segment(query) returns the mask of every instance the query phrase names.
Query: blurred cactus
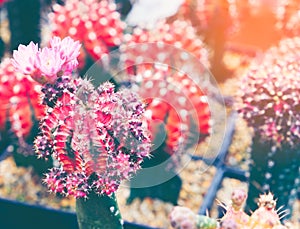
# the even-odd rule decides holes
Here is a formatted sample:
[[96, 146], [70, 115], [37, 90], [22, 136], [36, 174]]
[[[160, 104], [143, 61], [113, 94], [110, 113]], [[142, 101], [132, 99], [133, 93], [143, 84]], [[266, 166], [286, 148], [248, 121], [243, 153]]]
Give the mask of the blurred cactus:
[[0, 96], [1, 100], [0, 111], [0, 132], [1, 138], [0, 142], [1, 154], [6, 150], [8, 146], [12, 145], [14, 150], [13, 153], [17, 165], [22, 166], [33, 166], [36, 172], [41, 174], [46, 171], [46, 170], [49, 165], [42, 161], [37, 161], [35, 154], [32, 148], [33, 146], [33, 140], [39, 132], [38, 127], [38, 122], [44, 114], [45, 107], [40, 102], [41, 90], [41, 86], [34, 81], [29, 77], [15, 70], [9, 59], [4, 59], [0, 66]]
[[[210, 67], [208, 50], [207, 48], [199, 36], [198, 37], [195, 29], [194, 29], [189, 21], [179, 20], [175, 20], [169, 23], [166, 21], [159, 21], [153, 29], [143, 29], [138, 27], [133, 29], [131, 33], [127, 33], [124, 37], [124, 39], [120, 49], [124, 49], [126, 54], [130, 57], [134, 56], [135, 53], [126, 53], [126, 46], [130, 46], [139, 44], [144, 43], [155, 43], [160, 42], [168, 45], [172, 45], [179, 49], [183, 49], [196, 57], [204, 66], [208, 68]], [[168, 60], [166, 56], [161, 56], [159, 59], [166, 61]], [[156, 56], [160, 53], [151, 53], [150, 51], [149, 56]], [[127, 57], [128, 64], [134, 61]], [[128, 49], [131, 51], [134, 49]], [[141, 51], [140, 49], [135, 51]], [[170, 67], [172, 64], [170, 61]]]
[[197, 215], [194, 213], [189, 209], [185, 207], [177, 206], [175, 206], [170, 214], [169, 219], [170, 217], [171, 226], [176, 229], [217, 229], [217, 221], [207, 216], [201, 215]]
[[255, 210], [252, 214], [250, 220], [250, 228], [264, 228], [269, 229], [267, 228], [272, 228], [275, 226], [280, 225], [280, 218], [275, 208], [276, 206], [276, 200], [274, 200], [273, 195], [270, 193], [266, 194], [264, 194], [259, 196], [258, 203], [258, 209]]
[[121, 20], [121, 16], [117, 11], [116, 5], [111, 1], [104, 0], [100, 1], [96, 0], [66, 0], [64, 5], [54, 4], [53, 7], [53, 12], [49, 14], [50, 23], [53, 35], [63, 38], [69, 36], [76, 40], [80, 41], [83, 44], [79, 58], [79, 67], [84, 74], [89, 67], [92, 61], [89, 59], [97, 60], [107, 53], [113, 48], [119, 45], [123, 36], [123, 32], [125, 25]]
[[286, 229], [288, 228], [280, 223], [281, 214], [280, 209], [276, 209], [276, 201], [271, 193], [265, 194], [260, 195], [258, 202], [258, 207], [250, 216], [246, 214], [243, 210], [243, 206], [246, 200], [247, 196], [246, 191], [238, 189], [234, 190], [231, 196], [231, 204], [227, 205], [222, 204], [222, 206], [226, 211], [225, 215], [218, 221], [207, 216], [199, 215], [194, 214], [191, 210], [185, 207], [175, 206], [170, 214], [170, 222], [172, 227], [178, 229], [246, 229]]
[[231, 226], [231, 221], [234, 221], [237, 228], [238, 228], [249, 223], [249, 217], [243, 210], [246, 199], [247, 199], [247, 195], [245, 191], [241, 189], [237, 189], [232, 192], [231, 199], [231, 203], [229, 206], [223, 205], [223, 206], [226, 211], [225, 215], [224, 215], [221, 220], [225, 223], [222, 224], [223, 229], [225, 227], [229, 227], [230, 224]]
[[239, 111], [248, 123], [248, 125], [254, 129], [254, 136], [252, 148], [252, 163], [250, 179], [250, 189], [248, 196], [247, 206], [252, 210], [255, 208], [255, 197], [260, 193], [272, 190], [277, 200], [278, 206], [285, 206], [291, 213], [293, 201], [296, 196], [297, 183], [296, 182], [299, 176], [300, 156], [299, 146], [300, 142], [300, 120], [299, 92], [300, 88], [299, 61], [299, 55], [297, 51], [300, 46], [300, 42], [299, 38], [282, 40], [277, 47], [273, 47], [267, 52], [262, 60], [253, 64], [241, 83], [241, 90], [239, 96], [242, 101], [239, 107]]
[[[169, 161], [168, 165], [163, 168], [161, 167], [155, 171], [163, 178], [168, 172], [173, 179], [157, 185], [156, 187], [132, 188], [128, 203], [137, 197], [143, 198], [149, 196], [176, 204], [180, 189], [181, 182], [176, 173], [176, 168], [179, 163], [181, 157], [190, 148], [194, 146], [210, 134], [211, 128], [211, 116], [206, 95], [206, 86], [204, 81], [201, 89], [198, 85], [191, 76], [184, 72], [184, 68], [195, 68], [196, 75], [200, 79], [205, 73], [206, 69], [209, 65], [208, 58], [208, 53], [201, 39], [197, 38], [195, 32], [188, 22], [182, 21], [176, 21], [171, 24], [165, 22], [161, 22], [152, 30], [134, 28], [131, 34], [124, 35], [124, 41], [120, 47], [120, 50], [125, 69], [124, 78], [115, 80], [119, 82], [131, 84], [131, 89], [137, 92], [147, 102], [146, 115], [152, 133], [153, 149], [153, 157], [144, 161], [143, 166], [145, 168], [153, 167]], [[137, 186], [144, 178], [142, 172], [131, 181], [132, 187]], [[200, 66], [194, 67], [188, 66], [189, 58], [192, 53]], [[169, 48], [174, 46], [177, 48], [177, 53], [173, 55], [168, 52]], [[181, 53], [180, 63], [176, 62], [175, 55]], [[172, 190], [172, 195], [167, 195], [165, 190]], [[183, 69], [176, 69], [177, 63]], [[183, 38], [182, 34], [187, 34]], [[141, 59], [141, 63], [136, 62]], [[191, 54], [184, 53], [187, 51]], [[185, 67], [183, 63], [187, 63]]]

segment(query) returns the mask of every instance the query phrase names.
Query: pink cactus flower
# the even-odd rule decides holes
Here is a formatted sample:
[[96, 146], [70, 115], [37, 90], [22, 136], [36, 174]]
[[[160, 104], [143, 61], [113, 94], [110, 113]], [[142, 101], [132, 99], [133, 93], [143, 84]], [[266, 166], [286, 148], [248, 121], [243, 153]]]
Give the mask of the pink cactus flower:
[[66, 64], [76, 61], [78, 65], [77, 58], [80, 53], [81, 43], [80, 45], [79, 41], [75, 41], [70, 37], [69, 36], [61, 40], [61, 38], [57, 37], [53, 37], [50, 41], [50, 47], [53, 49], [57, 50], [60, 54], [62, 59], [65, 59]]
[[60, 54], [57, 50], [48, 48], [49, 47], [44, 47], [41, 51], [37, 53], [36, 64], [37, 68], [40, 70], [41, 74], [45, 76], [47, 78], [47, 82], [53, 83], [59, 74], [62, 70], [62, 67], [65, 62], [65, 58], [62, 58]]
[[12, 63], [16, 69], [22, 73], [27, 75], [31, 75], [37, 71], [36, 65], [35, 67], [37, 53], [39, 52], [38, 44], [34, 44], [33, 42], [30, 42], [29, 45], [25, 46], [26, 45], [19, 45], [18, 50], [14, 50], [13, 52], [13, 56]]
[[24, 74], [30, 75], [36, 81], [42, 84], [50, 83], [53, 84], [57, 78], [63, 75], [69, 75], [77, 68], [78, 64], [77, 58], [80, 52], [79, 51], [81, 47], [79, 42], [67, 37], [62, 40], [58, 37], [53, 37], [50, 42], [50, 47], [46, 47], [41, 49], [38, 48], [38, 45], [31, 42], [28, 46], [20, 45], [17, 50], [14, 51], [13, 56], [12, 63], [16, 69]]

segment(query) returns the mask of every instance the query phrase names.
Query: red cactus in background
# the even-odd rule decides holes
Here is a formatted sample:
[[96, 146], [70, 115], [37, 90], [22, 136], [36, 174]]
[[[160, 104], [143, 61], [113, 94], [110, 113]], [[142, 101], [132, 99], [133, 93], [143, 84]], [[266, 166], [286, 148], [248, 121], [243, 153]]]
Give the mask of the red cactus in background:
[[[26, 75], [16, 71], [14, 67], [11, 63], [9, 59], [4, 59], [0, 66], [0, 96], [1, 100], [0, 109], [0, 131], [11, 131], [20, 141], [20, 143], [24, 143], [26, 139], [31, 133], [34, 122], [37, 122], [44, 114], [44, 106], [40, 102], [41, 90], [41, 86]], [[6, 126], [6, 122], [10, 122], [11, 130], [5, 130]]]
[[192, 136], [191, 132], [199, 133], [206, 137], [210, 132], [210, 112], [207, 99], [204, 93], [189, 76], [181, 72], [176, 71], [172, 72], [172, 69], [166, 68], [162, 66], [150, 64], [145, 64], [142, 66], [138, 66], [138, 71], [137, 76], [133, 75], [129, 76], [130, 78], [134, 78], [138, 77], [143, 79], [137, 91], [147, 102], [146, 115], [150, 126], [152, 130], [153, 139], [161, 131], [159, 122], [163, 122], [165, 126], [166, 138], [166, 149], [169, 154], [173, 154], [175, 152], [181, 152], [193, 144]]
[[96, 60], [102, 57], [102, 55], [108, 53], [110, 48], [118, 46], [121, 42], [125, 25], [120, 19], [120, 15], [116, 10], [116, 5], [110, 1], [105, 0], [101, 1], [95, 0], [86, 0], [82, 1], [78, 0], [67, 0], [64, 5], [55, 4], [53, 7], [53, 12], [49, 15], [52, 26], [52, 33], [54, 36], [58, 36], [62, 38], [69, 36], [76, 40], [80, 41], [83, 45], [83, 48], [86, 52], [81, 51], [81, 56], [79, 57], [80, 67], [83, 67], [84, 63], [84, 59], [87, 52], [91, 57]]
[[[255, 199], [260, 190], [265, 191], [272, 190], [279, 206], [285, 206], [287, 213], [291, 213], [294, 200], [292, 193], [295, 193], [298, 185], [297, 180], [299, 176], [300, 161], [299, 160], [300, 128], [300, 107], [299, 103], [300, 77], [299, 53], [300, 41], [298, 37], [291, 39], [285, 39], [280, 42], [278, 46], [270, 48], [262, 59], [260, 58], [254, 62], [242, 80], [240, 90], [238, 93], [239, 101], [238, 105], [239, 111], [247, 122], [249, 126], [253, 128], [254, 132], [251, 155], [252, 160], [249, 185], [250, 185], [247, 204], [250, 209], [254, 209], [255, 203]], [[287, 218], [291, 215], [286, 214]]]
[[299, 71], [300, 67], [298, 63], [299, 59], [298, 51], [300, 46], [300, 42], [299, 38], [282, 40], [277, 47], [273, 47], [267, 51], [262, 62], [254, 62], [244, 78], [242, 84], [240, 92], [243, 103], [239, 104], [240, 112], [247, 121], [255, 130], [263, 140], [272, 141], [277, 148], [286, 145], [294, 147], [300, 144], [300, 138], [299, 107], [299, 90], [300, 84]]
[[[195, 56], [205, 67], [209, 67], [208, 55], [208, 51], [205, 46], [202, 40], [197, 35], [195, 30], [188, 21], [180, 20], [176, 20], [169, 24], [169, 23], [163, 21], [158, 22], [154, 29], [149, 30], [138, 28], [133, 29], [132, 34], [127, 34], [124, 36], [124, 40], [120, 48], [126, 50], [126, 46], [129, 46], [144, 43], [152, 43], [161, 42], [166, 44], [175, 46], [177, 48], [187, 51]], [[157, 55], [160, 53], [155, 53], [152, 55]]]
[[[132, 34], [127, 34], [124, 38], [124, 42], [120, 47], [121, 53], [128, 72], [128, 80], [137, 83], [138, 88], [133, 87], [146, 100], [148, 105], [146, 113], [152, 130], [152, 136], [156, 137], [161, 130], [161, 125], [157, 125], [158, 121], [163, 122], [165, 126], [166, 137], [165, 141], [166, 145], [166, 151], [170, 154], [177, 152], [182, 152], [196, 142], [191, 143], [194, 136], [191, 132], [207, 136], [210, 132], [210, 113], [205, 93], [187, 74], [171, 67], [174, 65], [172, 58], [168, 52], [164, 50], [163, 45], [172, 45], [190, 53], [207, 68], [209, 66], [208, 57], [208, 53], [201, 40], [196, 35], [194, 30], [188, 22], [179, 20], [169, 24], [164, 22], [160, 22], [155, 29], [151, 30], [142, 29], [138, 28], [134, 29]], [[158, 42], [156, 47], [162, 47], [161, 49], [151, 47], [150, 43], [155, 43]], [[159, 63], [149, 63], [147, 58], [157, 61]], [[197, 69], [200, 75], [204, 69], [202, 65], [202, 69]], [[189, 62], [182, 57], [182, 62]], [[145, 49], [147, 53], [147, 57], [145, 57]], [[141, 64], [137, 63], [140, 58]], [[160, 60], [163, 64], [159, 64]]]

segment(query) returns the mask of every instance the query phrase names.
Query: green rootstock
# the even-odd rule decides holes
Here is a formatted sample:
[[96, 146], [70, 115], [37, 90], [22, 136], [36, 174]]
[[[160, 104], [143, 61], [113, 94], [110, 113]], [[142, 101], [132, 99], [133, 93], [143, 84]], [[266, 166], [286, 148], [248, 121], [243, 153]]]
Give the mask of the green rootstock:
[[114, 194], [109, 197], [105, 195], [100, 196], [94, 193], [90, 193], [87, 199], [81, 198], [76, 200], [76, 211], [78, 224], [80, 229], [123, 229], [123, 223], [116, 199]]

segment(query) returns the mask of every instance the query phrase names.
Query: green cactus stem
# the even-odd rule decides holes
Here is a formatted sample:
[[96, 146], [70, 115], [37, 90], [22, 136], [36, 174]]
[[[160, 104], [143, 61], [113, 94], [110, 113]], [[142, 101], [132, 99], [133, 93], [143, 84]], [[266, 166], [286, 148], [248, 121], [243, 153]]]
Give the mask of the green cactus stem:
[[263, 143], [256, 138], [253, 143], [251, 156], [253, 161], [250, 173], [250, 179], [247, 203], [247, 208], [253, 211], [253, 210], [257, 208], [256, 199], [258, 195], [263, 193], [272, 192], [277, 200], [276, 208], [283, 206], [285, 207], [280, 211], [287, 210], [290, 214], [282, 218], [287, 220], [291, 216], [293, 204], [296, 198], [297, 188], [297, 179], [299, 175], [298, 169], [300, 164], [299, 157], [300, 154], [299, 149], [294, 149], [287, 145], [284, 145], [280, 148], [272, 147], [272, 144], [265, 142]]
[[77, 219], [80, 229], [123, 229], [123, 223], [116, 199], [115, 195], [113, 193], [110, 197], [105, 195], [100, 196], [94, 193], [90, 193], [87, 199], [82, 198], [76, 199], [76, 207]]

